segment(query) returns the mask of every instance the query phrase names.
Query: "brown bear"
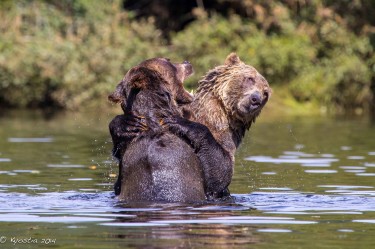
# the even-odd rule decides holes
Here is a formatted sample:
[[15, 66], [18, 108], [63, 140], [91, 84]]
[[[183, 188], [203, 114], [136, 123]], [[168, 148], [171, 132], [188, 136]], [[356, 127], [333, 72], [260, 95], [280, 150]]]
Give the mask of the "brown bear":
[[[183, 107], [188, 115], [184, 117], [202, 124], [208, 127], [213, 136], [223, 149], [229, 153], [231, 157], [231, 172], [228, 171], [228, 165], [218, 162], [213, 166], [206, 167], [204, 171], [205, 176], [206, 188], [209, 191], [216, 191], [221, 188], [223, 193], [216, 193], [216, 197], [222, 197], [230, 192], [223, 186], [228, 186], [231, 181], [234, 164], [234, 156], [235, 152], [246, 132], [259, 114], [267, 102], [272, 91], [268, 83], [262, 75], [258, 73], [255, 68], [244, 63], [240, 59], [235, 53], [231, 53], [226, 59], [224, 65], [218, 66], [208, 72], [200, 81], [192, 102]], [[181, 128], [180, 121], [174, 121], [168, 118], [169, 126], [173, 127], [172, 131], [180, 136], [184, 136], [189, 131]], [[209, 151], [210, 147], [205, 149]], [[220, 179], [219, 183], [216, 179]]]
[[[134, 96], [134, 93], [130, 98], [125, 90], [126, 83], [129, 82], [134, 75], [142, 76], [136, 72], [145, 68], [158, 72], [163, 79], [165, 86], [176, 102], [177, 104], [181, 105], [192, 102], [192, 95], [185, 90], [183, 86], [183, 81], [193, 73], [192, 65], [186, 61], [182, 63], [172, 63], [168, 58], [152, 58], [142, 62], [128, 71], [113, 93], [108, 96], [108, 98], [111, 102], [120, 103], [125, 115], [118, 115], [110, 123], [109, 128], [113, 143], [113, 149], [112, 154], [119, 162], [119, 174], [116, 182], [114, 186], [115, 194], [119, 195], [121, 191], [122, 167], [121, 161], [123, 153], [130, 142], [133, 139], [142, 132], [149, 128], [144, 123], [143, 117], [135, 115], [131, 112], [131, 108], [126, 107], [130, 106]], [[161, 107], [163, 110], [165, 107]]]
[[[208, 190], [204, 178], [204, 172], [210, 167], [214, 167], [219, 163], [226, 165], [230, 175], [232, 163], [230, 156], [215, 140], [206, 126], [183, 119], [177, 104], [181, 93], [172, 90], [167, 78], [176, 78], [172, 75], [179, 75], [178, 70], [161, 70], [165, 66], [151, 67], [144, 62], [129, 71], [122, 82], [118, 85], [115, 92], [109, 96], [110, 100], [121, 102], [125, 114], [116, 117], [110, 124], [110, 131], [115, 145], [115, 149], [119, 149], [121, 175], [120, 180], [121, 186], [120, 199], [128, 201], [157, 201], [180, 202], [202, 201], [206, 199], [207, 193], [220, 193], [229, 184], [215, 184], [213, 189]], [[139, 117], [143, 120], [132, 119], [135, 124], [129, 124], [128, 116]], [[180, 130], [176, 133], [184, 131], [184, 135], [173, 134], [177, 126]], [[212, 174], [211, 179], [217, 182], [222, 182]], [[171, 119], [174, 123], [169, 126]], [[165, 73], [169, 73], [166, 78]]]

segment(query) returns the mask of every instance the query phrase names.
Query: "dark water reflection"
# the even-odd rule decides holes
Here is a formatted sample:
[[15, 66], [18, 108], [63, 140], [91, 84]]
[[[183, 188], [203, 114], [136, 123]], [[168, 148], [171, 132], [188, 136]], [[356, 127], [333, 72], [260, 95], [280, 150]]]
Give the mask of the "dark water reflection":
[[46, 120], [37, 114], [16, 112], [0, 117], [0, 248], [34, 248], [38, 246], [58, 248], [352, 248], [374, 248], [375, 241], [375, 126], [365, 119], [331, 119], [316, 117], [285, 117], [269, 118], [265, 115], [260, 118], [245, 139], [236, 156], [235, 174], [231, 187], [235, 202], [215, 204], [203, 203], [193, 205], [171, 204], [145, 204], [131, 205], [119, 202], [111, 192], [117, 168], [109, 153], [111, 146], [106, 126], [113, 114], [75, 114], [63, 115]]

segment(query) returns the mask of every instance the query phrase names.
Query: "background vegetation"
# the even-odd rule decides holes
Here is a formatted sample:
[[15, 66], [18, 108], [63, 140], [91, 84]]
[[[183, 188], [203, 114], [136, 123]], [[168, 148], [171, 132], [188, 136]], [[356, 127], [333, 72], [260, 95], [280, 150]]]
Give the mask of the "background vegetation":
[[211, 68], [222, 63], [228, 53], [236, 51], [244, 61], [256, 67], [270, 83], [280, 104], [308, 110], [312, 106], [321, 110], [335, 112], [375, 113], [375, 14], [375, 1], [359, 0], [273, 0], [177, 0], [103, 0], [99, 1], [83, 0], [2, 0], [0, 4], [0, 107], [15, 107], [76, 109], [96, 101], [104, 102], [108, 93], [112, 91], [127, 70], [146, 58], [164, 56], [176, 61], [190, 60], [195, 68], [195, 76], [188, 81], [188, 87], [194, 88], [200, 77]]

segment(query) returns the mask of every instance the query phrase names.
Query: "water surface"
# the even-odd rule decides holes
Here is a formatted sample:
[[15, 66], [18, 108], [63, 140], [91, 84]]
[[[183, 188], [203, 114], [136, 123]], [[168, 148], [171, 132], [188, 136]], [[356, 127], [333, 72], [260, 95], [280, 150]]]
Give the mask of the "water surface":
[[230, 189], [235, 201], [231, 203], [198, 203], [194, 205], [174, 204], [143, 204], [133, 205], [119, 202], [112, 192], [112, 186], [117, 173], [117, 166], [110, 155], [111, 146], [107, 125], [113, 115], [104, 113], [64, 114], [53, 117], [46, 117], [38, 113], [22, 112], [4, 113], [0, 120], [0, 248], [100, 248], [375, 248], [375, 126], [368, 120], [355, 118], [289, 117], [267, 117], [265, 112], [247, 135], [236, 155], [235, 173]]

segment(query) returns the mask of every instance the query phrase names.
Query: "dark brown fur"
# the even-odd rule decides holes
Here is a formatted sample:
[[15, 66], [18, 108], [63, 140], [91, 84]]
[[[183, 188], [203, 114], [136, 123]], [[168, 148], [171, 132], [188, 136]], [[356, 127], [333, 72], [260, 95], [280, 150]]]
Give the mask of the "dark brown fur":
[[[129, 70], [122, 80], [117, 86], [115, 91], [107, 97], [109, 100], [116, 103], [120, 103], [125, 115], [119, 115], [112, 120], [109, 127], [113, 143], [113, 155], [119, 162], [119, 175], [114, 187], [116, 195], [120, 194], [121, 190], [122, 168], [122, 157], [128, 145], [132, 140], [143, 132], [155, 126], [156, 118], [148, 116], [147, 120], [139, 114], [144, 113], [149, 107], [156, 111], [155, 116], [163, 117], [173, 114], [179, 114], [175, 103], [182, 104], [190, 103], [192, 100], [192, 95], [185, 90], [182, 84], [185, 78], [191, 75], [193, 71], [191, 64], [187, 62], [179, 63], [171, 63], [169, 59], [161, 58], [152, 58], [143, 62]], [[141, 97], [138, 97], [139, 107], [146, 108], [142, 110], [134, 109], [132, 107], [137, 94], [143, 88], [143, 93]], [[172, 106], [161, 98], [154, 98], [155, 94], [165, 94], [170, 95]], [[155, 102], [155, 100], [164, 103]], [[165, 106], [166, 103], [171, 106]]]

